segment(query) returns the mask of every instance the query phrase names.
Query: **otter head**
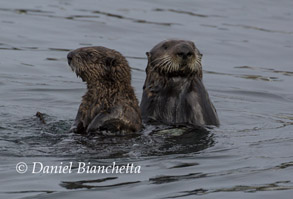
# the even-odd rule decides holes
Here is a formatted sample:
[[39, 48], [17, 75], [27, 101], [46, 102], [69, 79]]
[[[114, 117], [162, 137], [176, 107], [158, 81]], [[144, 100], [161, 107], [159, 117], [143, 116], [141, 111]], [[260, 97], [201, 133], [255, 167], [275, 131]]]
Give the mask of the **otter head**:
[[86, 47], [77, 49], [68, 53], [67, 57], [69, 66], [75, 72], [77, 76], [81, 77], [81, 79], [89, 84], [93, 84], [99, 81], [104, 83], [108, 81], [113, 82], [121, 82], [130, 83], [131, 77], [130, 68], [125, 58], [118, 52], [114, 50], [99, 46], [95, 47]]
[[148, 62], [147, 71], [152, 70], [156, 71], [160, 74], [166, 76], [184, 76], [197, 75], [202, 79], [202, 72], [201, 61], [202, 55], [199, 51], [195, 46], [193, 42], [185, 40], [167, 40], [161, 42], [152, 48], [151, 51], [146, 53], [148, 57]]

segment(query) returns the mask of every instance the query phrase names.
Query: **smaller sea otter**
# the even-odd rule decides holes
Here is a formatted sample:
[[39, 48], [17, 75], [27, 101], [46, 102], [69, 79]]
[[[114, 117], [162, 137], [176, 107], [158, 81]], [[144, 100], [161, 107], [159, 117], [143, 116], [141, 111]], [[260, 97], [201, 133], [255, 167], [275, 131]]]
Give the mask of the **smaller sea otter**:
[[201, 59], [202, 55], [196, 47], [193, 42], [184, 40], [165, 40], [153, 47], [151, 51], [146, 53], [148, 58], [148, 62], [146, 70], [146, 78], [143, 89], [142, 100], [140, 106], [142, 115], [142, 119], [146, 122], [151, 122], [169, 124], [173, 125], [180, 124], [203, 125], [213, 125], [218, 126], [219, 122], [216, 110], [213, 105], [205, 88], [202, 81], [202, 72]]
[[95, 47], [86, 47], [77, 49], [68, 53], [67, 57], [69, 66], [81, 79], [87, 83], [87, 92], [83, 97], [74, 124], [71, 129], [73, 131], [79, 133], [91, 133], [108, 132], [112, 133], [116, 132], [125, 134], [139, 131], [142, 127], [141, 118], [138, 102], [131, 84], [131, 74], [129, 65], [125, 57], [118, 52], [114, 50], [99, 46]]

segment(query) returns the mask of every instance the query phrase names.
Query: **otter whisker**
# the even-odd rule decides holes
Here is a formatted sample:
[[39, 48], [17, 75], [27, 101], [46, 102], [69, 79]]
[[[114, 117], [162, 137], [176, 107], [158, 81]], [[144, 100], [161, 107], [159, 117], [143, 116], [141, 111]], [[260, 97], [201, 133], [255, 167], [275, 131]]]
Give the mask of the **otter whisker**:
[[173, 72], [174, 70], [174, 66], [173, 62], [169, 62], [168, 67], [168, 72]]
[[162, 67], [171, 61], [169, 60], [165, 60], [164, 62], [160, 63], [161, 68]]
[[201, 63], [199, 61], [195, 60], [194, 67], [199, 66], [197, 67], [201, 67]]
[[173, 62], [169, 62], [169, 63], [168, 67], [170, 72], [173, 72], [174, 70], [174, 63]]
[[160, 69], [158, 70], [162, 72], [163, 72], [166, 64], [170, 62], [170, 58], [169, 56], [165, 56], [165, 57], [158, 59], [154, 60], [156, 61], [156, 64], [153, 60], [154, 63], [153, 67], [156, 68]]
[[170, 57], [168, 56], [164, 56], [161, 58], [156, 59], [159, 60], [161, 61], [170, 59]]
[[176, 71], [180, 69], [179, 68], [178, 66], [180, 65], [173, 63], [172, 64], [172, 71]]
[[166, 57], [161, 57], [163, 58], [158, 58], [150, 62], [150, 64], [152, 64], [158, 62], [160, 63], [162, 60], [166, 59]]

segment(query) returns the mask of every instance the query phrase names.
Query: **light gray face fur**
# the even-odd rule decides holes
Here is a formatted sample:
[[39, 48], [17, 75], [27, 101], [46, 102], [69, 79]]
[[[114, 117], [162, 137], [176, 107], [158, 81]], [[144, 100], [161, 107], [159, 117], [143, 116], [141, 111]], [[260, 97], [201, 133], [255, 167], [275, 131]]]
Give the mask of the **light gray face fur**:
[[200, 73], [201, 69], [201, 59], [202, 55], [199, 51], [195, 46], [193, 42], [189, 41], [181, 40], [168, 40], [161, 42], [154, 47], [151, 51], [146, 53], [148, 57], [148, 69], [156, 71], [163, 74], [181, 74], [185, 75], [189, 73], [190, 74]]

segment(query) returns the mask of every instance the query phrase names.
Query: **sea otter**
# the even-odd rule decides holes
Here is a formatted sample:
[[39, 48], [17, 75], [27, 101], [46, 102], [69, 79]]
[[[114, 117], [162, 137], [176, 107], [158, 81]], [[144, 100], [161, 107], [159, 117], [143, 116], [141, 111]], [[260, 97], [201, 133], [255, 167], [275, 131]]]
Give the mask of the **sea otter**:
[[219, 126], [219, 122], [216, 110], [211, 101], [202, 81], [202, 75], [203, 77], [201, 61], [202, 55], [192, 41], [180, 40], [167, 40], [161, 42], [153, 47], [150, 52], [147, 52], [148, 62], [146, 70], [146, 79], [143, 88], [142, 100], [140, 106], [143, 121], [150, 122], [161, 123], [171, 125], [181, 124], [196, 125], [210, 125]]
[[68, 53], [67, 57], [69, 66], [87, 85], [87, 92], [83, 97], [74, 123], [71, 129], [73, 131], [79, 133], [117, 133], [127, 134], [139, 131], [142, 126], [140, 111], [137, 98], [131, 85], [131, 75], [130, 68], [127, 61], [124, 56], [117, 51], [100, 46], [94, 47], [86, 47], [77, 49]]

